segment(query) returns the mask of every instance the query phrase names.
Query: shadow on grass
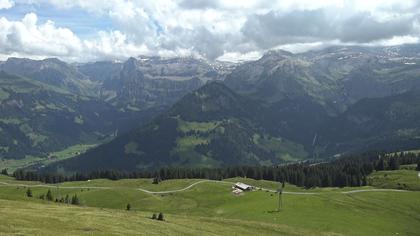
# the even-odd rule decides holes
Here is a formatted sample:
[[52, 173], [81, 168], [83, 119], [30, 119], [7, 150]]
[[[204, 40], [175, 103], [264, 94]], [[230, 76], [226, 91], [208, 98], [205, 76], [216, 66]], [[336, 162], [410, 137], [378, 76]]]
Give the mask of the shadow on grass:
[[268, 211], [266, 212], [272, 214], [275, 213], [280, 213], [283, 211], [281, 210], [270, 210], [272, 211]]

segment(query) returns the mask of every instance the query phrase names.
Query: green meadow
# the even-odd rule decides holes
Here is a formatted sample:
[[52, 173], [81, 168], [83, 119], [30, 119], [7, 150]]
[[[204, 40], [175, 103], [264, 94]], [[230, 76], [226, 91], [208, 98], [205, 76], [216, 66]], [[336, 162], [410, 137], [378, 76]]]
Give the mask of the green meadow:
[[[306, 190], [293, 185], [286, 185], [282, 199], [283, 207], [278, 212], [278, 195], [267, 190], [278, 188], [278, 183], [269, 181], [240, 178], [227, 179], [223, 181], [206, 181], [194, 179], [168, 180], [153, 185], [151, 179], [135, 179], [111, 181], [102, 179], [79, 182], [69, 182], [56, 185], [46, 185], [36, 182], [18, 181], [6, 176], [0, 177], [0, 217], [1, 223], [0, 232], [7, 234], [48, 234], [52, 235], [62, 232], [70, 234], [109, 234], [132, 235], [136, 234], [153, 235], [195, 235], [199, 233], [203, 235], [261, 235], [420, 235], [418, 228], [420, 224], [420, 192], [414, 191], [371, 191], [375, 188], [399, 188], [395, 183], [397, 176], [399, 184], [404, 184], [415, 191], [420, 184], [417, 172], [412, 170], [400, 170], [398, 171], [383, 171], [372, 174], [369, 179], [374, 183], [374, 187], [346, 188], [319, 188]], [[41, 194], [45, 194], [50, 188], [55, 199], [68, 195], [77, 195], [81, 201], [81, 206], [72, 206], [67, 204], [50, 202], [38, 198]], [[231, 193], [232, 184], [239, 181], [254, 185], [263, 189], [236, 196]], [[150, 219], [151, 214], [163, 212], [167, 221], [161, 222]], [[183, 189], [197, 182], [197, 184], [181, 192], [149, 193], [142, 190], [157, 192]], [[28, 186], [34, 194], [32, 198], [25, 196]], [[132, 208], [129, 212], [124, 209], [129, 202]], [[382, 178], [385, 174], [393, 178]]]
[[73, 157], [85, 152], [89, 149], [94, 147], [98, 144], [79, 144], [70, 146], [65, 149], [55, 152], [48, 153], [48, 157], [28, 156], [22, 159], [0, 159], [0, 169], [8, 168], [9, 173], [13, 173], [16, 169], [21, 168], [27, 167], [33, 165], [45, 165]]
[[263, 235], [312, 235], [312, 233], [307, 231], [290, 227], [286, 225], [282, 225], [259, 222], [234, 219], [221, 219], [206, 217], [187, 217], [183, 216], [166, 214], [164, 222], [150, 219], [151, 213], [135, 211], [127, 211], [108, 209], [103, 209], [88, 207], [77, 207], [64, 205], [50, 204], [43, 204], [35, 202], [25, 202], [4, 200], [0, 200], [0, 235], [7, 235], [122, 235], [237, 235], [250, 235], [257, 232]]

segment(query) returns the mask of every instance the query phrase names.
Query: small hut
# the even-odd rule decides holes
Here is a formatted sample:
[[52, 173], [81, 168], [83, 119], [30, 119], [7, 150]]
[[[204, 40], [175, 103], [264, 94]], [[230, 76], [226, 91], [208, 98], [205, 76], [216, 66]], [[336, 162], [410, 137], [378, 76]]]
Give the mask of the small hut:
[[254, 189], [254, 187], [253, 186], [238, 182], [234, 185], [234, 188], [239, 189], [243, 191], [250, 191]]

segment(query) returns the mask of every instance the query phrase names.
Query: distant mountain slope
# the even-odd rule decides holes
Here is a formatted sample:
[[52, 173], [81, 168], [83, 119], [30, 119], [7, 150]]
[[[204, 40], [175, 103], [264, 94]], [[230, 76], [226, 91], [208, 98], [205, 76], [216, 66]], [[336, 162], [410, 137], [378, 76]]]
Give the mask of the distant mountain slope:
[[[138, 68], [144, 75], [145, 79], [163, 79], [179, 81], [182, 80], [187, 80], [197, 78], [203, 81], [216, 80], [223, 80], [225, 74], [229, 73], [234, 68], [235, 64], [226, 62], [210, 62], [202, 59], [198, 59], [191, 57], [177, 57], [173, 58], [151, 57], [142, 56], [135, 59]], [[135, 58], [131, 58], [128, 60], [132, 60]]]
[[247, 95], [270, 102], [276, 102], [287, 98], [292, 99], [309, 97], [326, 108], [332, 113], [337, 114], [346, 110], [348, 106], [364, 98], [389, 96], [405, 92], [415, 88], [420, 88], [420, 54], [414, 51], [420, 51], [418, 44], [409, 46], [369, 48], [365, 47], [333, 47], [318, 51], [310, 51], [305, 53], [295, 54], [283, 51], [273, 51], [266, 54], [259, 60], [246, 63], [235, 68], [225, 81], [228, 86], [238, 93]]
[[66, 63], [54, 58], [51, 58], [43, 60], [36, 60], [17, 58], [9, 58], [8, 60], [0, 64], [0, 70], [4, 71], [9, 74], [12, 74], [29, 78], [51, 85], [61, 88], [68, 91], [82, 95], [87, 95], [94, 96], [97, 92], [98, 84], [93, 81], [89, 80], [87, 76], [81, 73], [74, 67]]
[[[81, 64], [69, 64], [54, 58], [42, 60], [34, 60], [22, 58], [10, 58], [0, 64], [0, 71], [5, 71], [0, 80], [0, 89], [3, 95], [2, 104], [3, 108], [0, 116], [7, 125], [3, 130], [4, 137], [1, 146], [0, 158], [21, 158], [26, 155], [46, 155], [49, 151], [63, 148], [75, 143], [93, 142], [96, 138], [108, 135], [112, 133], [124, 133], [134, 128], [141, 126], [153, 116], [167, 109], [181, 97], [203, 85], [204, 81], [215, 79], [222, 79], [224, 73], [229, 70], [220, 64], [214, 65], [207, 62], [190, 58], [174, 58], [170, 59], [158, 58], [132, 58], [123, 63], [119, 62], [100, 62]], [[43, 136], [35, 143], [23, 134], [21, 128], [24, 120], [30, 128], [30, 133]], [[19, 109], [10, 109], [9, 103], [19, 104]], [[84, 121], [74, 118], [76, 114], [83, 116]], [[21, 139], [19, 145], [13, 144], [15, 139]], [[100, 117], [90, 116], [97, 113]], [[17, 134], [21, 134], [20, 138], [16, 138]], [[73, 119], [80, 123], [76, 125]], [[69, 132], [65, 137], [64, 132]]]
[[382, 98], [369, 98], [363, 99], [352, 106], [345, 112], [337, 117], [329, 119], [320, 129], [320, 139], [318, 144], [328, 144], [324, 148], [330, 153], [336, 153], [365, 150], [374, 149], [387, 150], [420, 148], [420, 90], [413, 90], [402, 94], [390, 96]]
[[0, 63], [0, 69], [8, 73], [32, 79], [67, 90], [74, 93], [99, 98], [112, 104], [121, 109], [136, 110], [146, 110], [150, 108], [169, 107], [185, 94], [198, 88], [210, 80], [222, 80], [234, 68], [235, 64], [226, 62], [210, 62], [203, 60], [191, 58], [138, 57], [140, 58], [131, 58], [124, 62], [116, 62], [104, 61], [81, 64], [69, 64], [54, 58], [50, 58], [42, 60], [34, 60], [22, 58], [10, 58], [6, 61]]
[[[121, 127], [124, 120], [136, 114], [123, 113], [108, 104], [96, 99], [73, 94], [66, 90], [30, 79], [20, 77], [0, 72], [0, 156], [4, 158], [22, 158], [28, 155], [46, 155], [50, 152], [62, 149], [68, 146], [80, 143], [96, 143], [112, 134]], [[137, 116], [137, 120], [141, 120], [141, 116]]]
[[[213, 80], [223, 80], [227, 73], [231, 71], [235, 65], [231, 63], [216, 62], [212, 63], [202, 60], [191, 58], [175, 58], [145, 57], [133, 58], [133, 57], [121, 64], [113, 63], [112, 67], [121, 67], [119, 71], [110, 71], [109, 75], [103, 80], [100, 92], [100, 97], [117, 107], [128, 109], [145, 110], [151, 108], [168, 108], [176, 102], [183, 96], [192, 91], [197, 89], [202, 86], [205, 82]], [[98, 69], [109, 66], [109, 63], [102, 62], [102, 64], [83, 65], [79, 66], [80, 70], [85, 71], [89, 68], [89, 73], [92, 74], [94, 66]], [[109, 67], [103, 70], [110, 70], [111, 67]]]
[[271, 165], [293, 160], [300, 160], [314, 156], [324, 158], [340, 153], [369, 150], [394, 150], [402, 148], [420, 148], [420, 93], [412, 91], [397, 95], [378, 98], [366, 98], [349, 107], [347, 111], [338, 116], [332, 117], [318, 104], [310, 100], [285, 100], [275, 104], [258, 101], [239, 95], [220, 83], [210, 83], [183, 98], [168, 111], [148, 125], [119, 137], [107, 144], [98, 147], [76, 158], [54, 164], [46, 169], [50, 171], [88, 171], [98, 169], [107, 169], [130, 170], [168, 166], [196, 166], [211, 167], [227, 165]]
[[264, 132], [257, 124], [260, 109], [264, 109], [259, 103], [239, 96], [222, 84], [213, 82], [184, 97], [167, 112], [157, 118], [148, 125], [121, 136], [106, 144], [92, 150], [78, 157], [49, 166], [47, 170], [86, 171], [97, 169], [109, 169], [130, 170], [168, 166], [194, 166], [213, 167], [225, 165], [270, 165], [280, 163], [284, 161], [302, 159], [309, 155], [304, 151], [303, 146], [279, 137], [274, 137]]
[[94, 81], [103, 81], [112, 79], [119, 75], [120, 70], [121, 71], [123, 63], [119, 62], [105, 61], [99, 61], [97, 62], [87, 63], [77, 64], [76, 67], [79, 72], [89, 77], [89, 79], [93, 80]]

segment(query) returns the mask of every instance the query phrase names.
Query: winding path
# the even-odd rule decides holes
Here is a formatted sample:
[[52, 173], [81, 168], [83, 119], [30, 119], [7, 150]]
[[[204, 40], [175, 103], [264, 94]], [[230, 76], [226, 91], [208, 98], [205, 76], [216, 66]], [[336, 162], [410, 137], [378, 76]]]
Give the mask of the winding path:
[[359, 190], [354, 190], [342, 192], [341, 193], [345, 194], [349, 194], [363, 192], [411, 192], [408, 190], [392, 189], [363, 189]]
[[[137, 190], [150, 194], [162, 194], [175, 193], [185, 191], [192, 188], [197, 185], [208, 182], [233, 185], [234, 182], [223, 181], [209, 180], [202, 180], [195, 182], [186, 187], [179, 189], [174, 190], [156, 191], [151, 191], [146, 189], [140, 188], [134, 188]], [[413, 192], [408, 190], [388, 189], [358, 189], [360, 190], [342, 191], [336, 193], [349, 194], [364, 192]], [[57, 188], [57, 185], [40, 184], [36, 185], [18, 184], [13, 184], [5, 182], [0, 182], [0, 184], [4, 186], [27, 187], [36, 187], [53, 188]], [[119, 187], [111, 187], [89, 186], [90, 187], [84, 186], [59, 186], [59, 188], [64, 189], [116, 189]], [[296, 192], [284, 191], [283, 194], [304, 195], [316, 195], [325, 194], [325, 192]], [[263, 188], [259, 188], [260, 190], [275, 193], [278, 191], [270, 189]]]
[[0, 182], [3, 186], [22, 187], [35, 187], [52, 188], [56, 188], [58, 187], [64, 189], [114, 189], [111, 187], [102, 187], [94, 186], [90, 187], [82, 186], [61, 186], [57, 185], [39, 184], [35, 185], [19, 184], [13, 184], [5, 182]]
[[222, 181], [210, 180], [203, 180], [196, 182], [184, 188], [175, 190], [157, 191], [150, 191], [142, 188], [138, 188], [136, 189], [146, 193], [153, 194], [163, 194], [172, 193], [181, 192], [189, 189], [195, 186], [196, 185], [206, 182], [213, 182], [225, 184], [233, 184], [233, 182]]

